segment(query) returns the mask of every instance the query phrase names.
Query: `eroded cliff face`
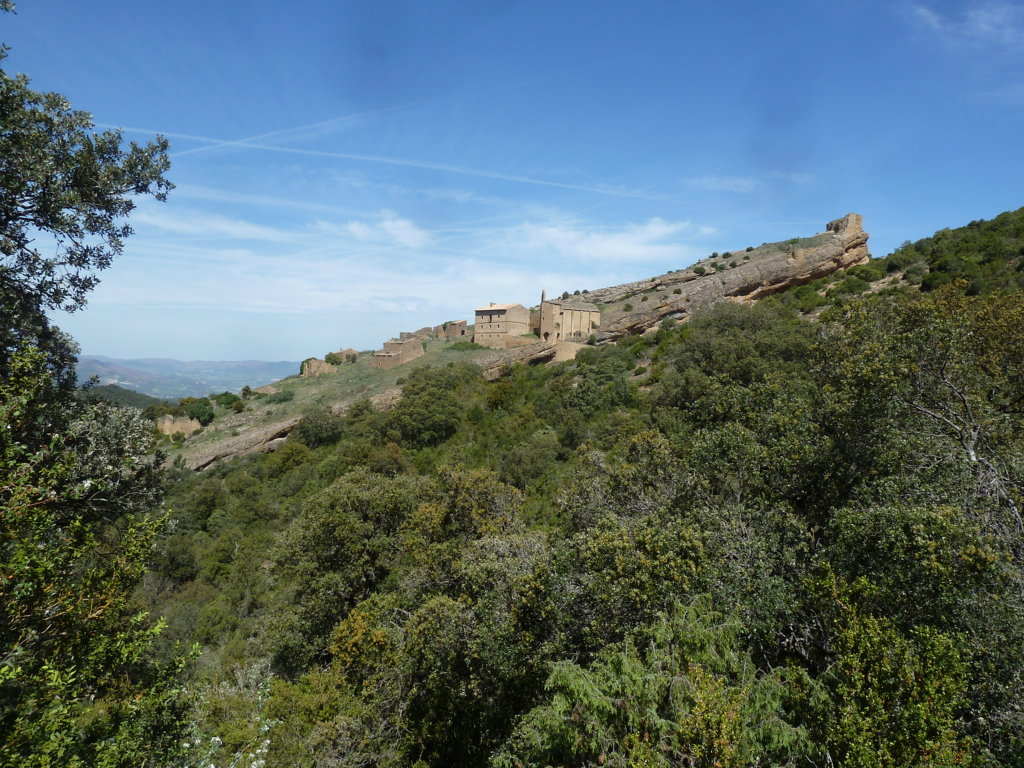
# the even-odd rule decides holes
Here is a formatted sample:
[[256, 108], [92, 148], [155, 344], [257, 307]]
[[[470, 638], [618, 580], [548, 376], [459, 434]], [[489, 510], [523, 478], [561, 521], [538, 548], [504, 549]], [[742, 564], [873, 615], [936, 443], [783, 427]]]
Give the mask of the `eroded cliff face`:
[[[749, 252], [740, 252], [702, 261], [690, 268], [642, 281], [591, 291], [587, 300], [610, 304], [664, 289], [672, 291], [667, 298], [636, 305], [632, 310], [610, 314], [595, 335], [599, 344], [613, 341], [627, 334], [643, 332], [654, 327], [665, 318], [685, 320], [694, 312], [722, 300], [751, 302], [792, 287], [868, 262], [867, 233], [863, 231], [861, 215], [851, 213], [827, 224], [824, 232], [812, 237], [764, 245]], [[710, 266], [712, 261], [718, 261], [719, 270]]]

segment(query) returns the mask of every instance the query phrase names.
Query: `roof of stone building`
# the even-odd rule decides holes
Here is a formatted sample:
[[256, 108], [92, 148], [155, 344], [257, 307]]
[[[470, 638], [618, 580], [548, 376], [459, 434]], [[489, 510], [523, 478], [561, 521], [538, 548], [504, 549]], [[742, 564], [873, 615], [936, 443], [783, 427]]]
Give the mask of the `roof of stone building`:
[[483, 312], [497, 310], [507, 310], [518, 307], [519, 308], [525, 309], [525, 307], [518, 303], [494, 303], [487, 306], [480, 307], [475, 310], [475, 312]]
[[564, 309], [598, 312], [600, 311], [597, 306], [591, 303], [567, 299], [550, 299], [546, 302], [562, 307]]

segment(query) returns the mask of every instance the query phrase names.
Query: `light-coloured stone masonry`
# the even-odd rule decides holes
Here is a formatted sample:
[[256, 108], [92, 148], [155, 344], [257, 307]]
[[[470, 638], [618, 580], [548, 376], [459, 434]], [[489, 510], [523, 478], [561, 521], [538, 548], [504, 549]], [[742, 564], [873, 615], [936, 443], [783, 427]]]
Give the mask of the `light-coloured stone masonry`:
[[595, 305], [575, 299], [562, 299], [548, 300], [542, 296], [539, 314], [537, 331], [541, 341], [567, 341], [584, 342], [597, 330], [601, 322], [600, 311]]
[[508, 338], [522, 336], [530, 332], [530, 311], [521, 304], [497, 304], [492, 302], [487, 306], [476, 309], [473, 341], [483, 346], [500, 349], [508, 346]]
[[196, 432], [202, 427], [198, 420], [187, 417], [177, 417], [169, 415], [165, 415], [156, 420], [156, 427], [162, 434], [169, 435], [181, 434], [188, 436]]
[[393, 339], [385, 342], [383, 350], [373, 354], [370, 363], [371, 367], [388, 370], [416, 359], [424, 354], [423, 342], [418, 338], [410, 338], [406, 339]]

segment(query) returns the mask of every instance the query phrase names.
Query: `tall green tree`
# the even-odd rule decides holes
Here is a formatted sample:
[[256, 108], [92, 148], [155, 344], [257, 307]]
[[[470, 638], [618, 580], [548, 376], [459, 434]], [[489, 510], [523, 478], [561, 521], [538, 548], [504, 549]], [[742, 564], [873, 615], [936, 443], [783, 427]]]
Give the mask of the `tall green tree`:
[[166, 139], [159, 137], [144, 146], [131, 142], [127, 149], [117, 129], [94, 134], [91, 114], [73, 109], [63, 95], [31, 90], [27, 76], [0, 71], [0, 309], [0, 375], [7, 375], [10, 357], [21, 344], [31, 344], [47, 352], [51, 366], [67, 378], [73, 376], [70, 365], [74, 351], [68, 338], [51, 326], [44, 313], [50, 310], [77, 311], [85, 305], [87, 293], [99, 283], [97, 273], [109, 267], [132, 231], [126, 220], [135, 205], [134, 196], [151, 194], [161, 201], [173, 186], [164, 176], [169, 167]]
[[149, 650], [159, 628], [132, 606], [131, 594], [148, 561], [161, 521], [149, 514], [162, 492], [157, 457], [151, 454], [152, 428], [136, 414], [102, 405], [86, 405], [75, 399], [75, 343], [48, 321], [47, 311], [77, 311], [132, 232], [126, 221], [136, 195], [151, 194], [161, 200], [171, 185], [163, 176], [169, 166], [164, 139], [123, 148], [120, 132], [93, 133], [90, 114], [72, 109], [62, 95], [31, 90], [27, 76], [0, 71], [0, 548], [0, 766], [146, 766], [166, 763], [179, 748], [184, 712], [175, 670], [154, 664]]

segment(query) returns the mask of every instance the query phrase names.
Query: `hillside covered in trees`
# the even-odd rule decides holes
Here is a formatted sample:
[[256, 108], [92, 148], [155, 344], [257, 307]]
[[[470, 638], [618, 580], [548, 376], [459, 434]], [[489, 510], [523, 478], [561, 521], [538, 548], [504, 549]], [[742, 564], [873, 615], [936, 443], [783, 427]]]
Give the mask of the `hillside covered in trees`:
[[[828, 308], [814, 322], [800, 315], [796, 290], [751, 306], [721, 304], [685, 323], [584, 351], [572, 362], [540, 367], [514, 366], [493, 384], [464, 362], [414, 371], [396, 407], [379, 413], [365, 401], [341, 416], [309, 410], [282, 449], [199, 472], [172, 471], [168, 524], [135, 599], [169, 623], [157, 642], [170, 659], [181, 645], [198, 641], [203, 650], [188, 673], [194, 684], [194, 743], [212, 765], [335, 766], [1024, 765], [1024, 571], [1022, 567], [1024, 306], [1017, 291], [1024, 216], [1020, 211], [903, 246], [896, 253], [819, 288]], [[835, 288], [854, 278], [873, 288]]]
[[[250, 391], [148, 404], [151, 414], [179, 412], [209, 423], [292, 401], [306, 409], [272, 452], [248, 455], [196, 472], [165, 456], [134, 392], [76, 386], [77, 345], [53, 320], [81, 308], [132, 232], [127, 220], [140, 199], [164, 200], [170, 189], [168, 141], [128, 142], [56, 93], [33, 91], [28, 77], [0, 70], [0, 768], [474, 768], [610, 767], [765, 768], [1024, 768], [1024, 208], [904, 245], [891, 254], [748, 305], [727, 301], [628, 335], [553, 365], [511, 365], [492, 381], [463, 356], [406, 372], [384, 408], [360, 399], [338, 416], [298, 383], [260, 398]], [[704, 272], [738, 268], [730, 255]]]

